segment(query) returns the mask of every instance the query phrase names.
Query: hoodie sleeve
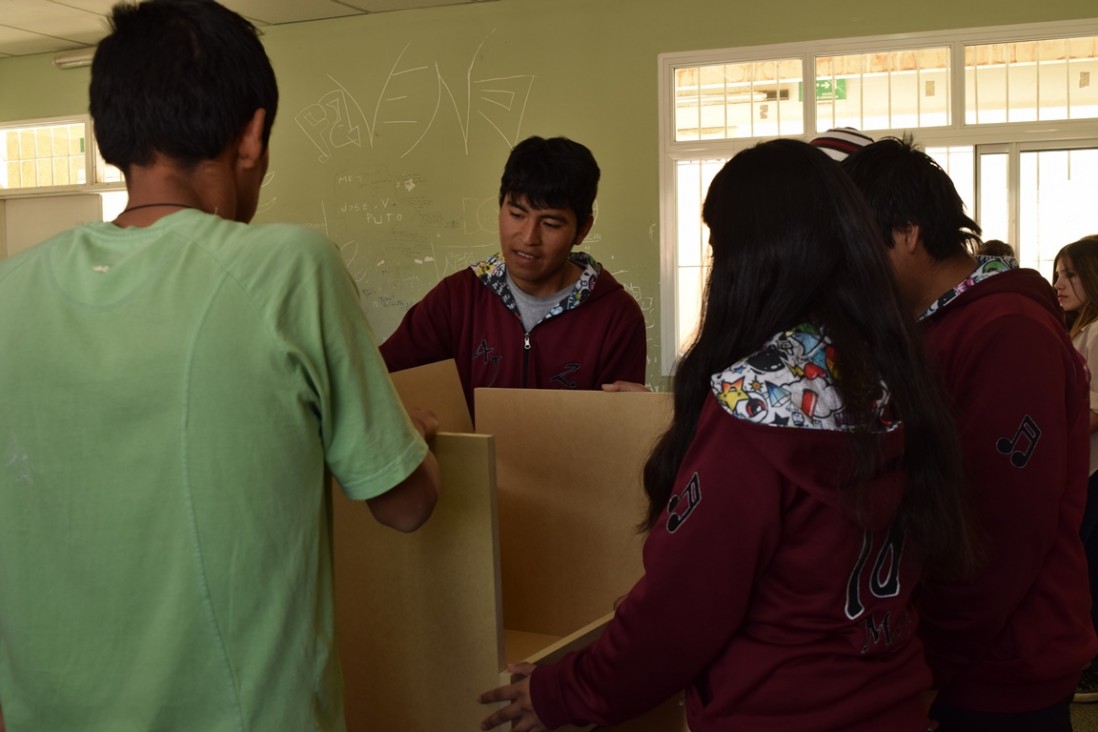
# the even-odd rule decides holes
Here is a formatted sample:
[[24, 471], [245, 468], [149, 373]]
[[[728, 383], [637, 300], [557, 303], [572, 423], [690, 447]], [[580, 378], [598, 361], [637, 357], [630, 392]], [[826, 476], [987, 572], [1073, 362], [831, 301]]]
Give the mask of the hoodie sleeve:
[[452, 278], [445, 278], [406, 312], [396, 330], [380, 345], [379, 349], [390, 372], [411, 368], [455, 357], [451, 324], [455, 309], [461, 310], [461, 304], [455, 297]]
[[644, 317], [637, 303], [630, 294], [623, 289], [618, 289], [612, 296], [615, 312], [602, 345], [602, 369], [595, 382], [598, 386], [620, 380], [644, 384], [646, 379], [647, 355], [647, 332]]
[[[650, 709], [687, 685], [721, 653], [744, 619], [756, 577], [775, 551], [780, 532], [780, 494], [773, 471], [747, 468], [749, 461], [730, 479], [729, 465], [737, 463], [736, 438], [728, 433], [736, 422], [711, 401], [707, 404], [694, 441], [683, 462], [670, 504], [649, 536], [644, 547], [645, 574], [622, 602], [602, 636], [587, 648], [568, 655], [555, 664], [537, 667], [531, 678], [531, 697], [539, 718], [551, 729], [566, 724], [614, 724]], [[735, 571], [730, 571], [724, 557], [735, 557]]]

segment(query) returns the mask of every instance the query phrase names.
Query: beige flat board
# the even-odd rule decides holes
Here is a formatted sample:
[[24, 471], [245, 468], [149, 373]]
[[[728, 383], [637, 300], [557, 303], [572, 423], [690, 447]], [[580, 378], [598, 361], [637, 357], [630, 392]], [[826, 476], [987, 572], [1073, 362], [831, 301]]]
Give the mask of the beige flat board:
[[484, 435], [439, 433], [432, 446], [442, 471], [442, 492], [432, 518], [416, 532], [404, 535], [374, 522], [365, 504], [352, 502], [335, 485], [333, 490], [336, 632], [344, 673], [348, 732], [376, 732], [380, 730], [476, 730], [486, 713], [476, 701], [478, 693], [497, 685], [499, 671], [503, 666], [494, 473], [493, 438]]
[[477, 432], [495, 435], [496, 442], [501, 571], [505, 628], [564, 637], [607, 614], [641, 575], [642, 536], [636, 528], [646, 512], [640, 472], [654, 442], [670, 422], [671, 396], [666, 393], [619, 393], [508, 389], [477, 389], [476, 397]]
[[421, 408], [434, 412], [440, 422], [439, 431], [467, 433], [474, 432], [471, 419], [454, 360], [447, 360], [395, 372], [389, 374], [406, 409]]
[[[509, 663], [514, 656], [519, 662], [536, 664], [553, 663], [561, 660], [564, 655], [581, 649], [592, 643], [603, 634], [607, 624], [614, 616], [614, 612], [607, 612], [604, 616], [576, 630], [562, 638], [557, 638], [552, 635], [538, 635], [538, 638], [545, 639], [546, 642], [529, 654], [516, 653], [513, 657], [511, 646], [507, 647], [507, 659]], [[510, 680], [516, 680], [516, 676]]]
[[[614, 614], [610, 613], [565, 637], [553, 640], [553, 636], [545, 636], [534, 634], [520, 634], [515, 631], [507, 631], [507, 657], [509, 662], [521, 661], [535, 664], [550, 663], [558, 660], [567, 653], [580, 649], [588, 645], [600, 635]], [[528, 654], [524, 653], [532, 647], [516, 641], [519, 634], [543, 639], [542, 647]], [[582, 732], [593, 729], [593, 725], [579, 726], [568, 725], [556, 729], [560, 732]], [[502, 671], [498, 682], [503, 685], [519, 680], [522, 677]]]
[[[680, 692], [652, 710], [626, 722], [610, 727], [594, 727], [590, 725], [579, 727], [570, 725], [560, 728], [555, 732], [581, 732], [585, 730], [594, 730], [598, 732], [688, 732], [685, 720], [685, 710], [683, 704], [684, 695]], [[584, 648], [599, 637], [614, 616], [610, 613], [551, 645], [547, 645], [525, 661], [533, 664], [548, 663], [558, 660], [567, 653]], [[516, 680], [520, 677], [501, 674], [501, 685]]]
[[557, 636], [538, 633], [534, 633], [504, 628], [504, 658], [506, 664], [518, 663], [526, 661], [530, 658], [540, 655], [544, 650], [557, 644], [561, 639]]

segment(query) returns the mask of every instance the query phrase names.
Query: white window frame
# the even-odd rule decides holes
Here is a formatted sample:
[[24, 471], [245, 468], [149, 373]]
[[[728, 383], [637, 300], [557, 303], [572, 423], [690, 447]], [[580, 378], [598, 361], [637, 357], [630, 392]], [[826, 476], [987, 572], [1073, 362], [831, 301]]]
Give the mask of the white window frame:
[[[658, 57], [659, 103], [660, 278], [661, 284], [661, 373], [670, 374], [678, 357], [676, 297], [676, 233], [678, 226], [676, 205], [675, 164], [684, 160], [725, 159], [768, 138], [745, 138], [675, 142], [675, 71], [676, 67], [748, 62], [782, 58], [802, 58], [803, 89], [814, 89], [816, 78], [815, 57], [904, 50], [932, 46], [948, 46], [951, 50], [950, 125], [933, 127], [868, 131], [874, 138], [902, 135], [910, 130], [919, 144], [925, 147], [1027, 143], [1054, 143], [1093, 140], [1098, 136], [1098, 119], [972, 124], [965, 124], [965, 45], [1008, 43], [1098, 35], [1098, 17], [1089, 19], [848, 38], [662, 54]], [[806, 93], [803, 113], [805, 134], [802, 139], [808, 140], [816, 135], [816, 101]], [[1017, 234], [1017, 201], [1011, 200], [1011, 234]]]

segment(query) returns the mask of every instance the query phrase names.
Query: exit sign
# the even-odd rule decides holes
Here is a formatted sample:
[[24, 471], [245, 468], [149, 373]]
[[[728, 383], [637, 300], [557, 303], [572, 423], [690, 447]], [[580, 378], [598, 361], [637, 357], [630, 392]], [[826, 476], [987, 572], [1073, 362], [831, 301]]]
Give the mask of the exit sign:
[[[845, 100], [847, 96], [846, 85], [846, 79], [817, 79], [815, 82], [815, 97], [817, 101], [826, 101]], [[803, 84], [798, 84], [798, 100], [803, 102]]]

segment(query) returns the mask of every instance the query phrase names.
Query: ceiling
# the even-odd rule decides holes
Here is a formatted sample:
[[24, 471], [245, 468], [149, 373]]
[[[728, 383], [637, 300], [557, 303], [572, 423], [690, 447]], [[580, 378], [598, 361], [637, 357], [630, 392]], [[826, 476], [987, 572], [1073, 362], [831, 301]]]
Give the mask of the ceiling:
[[[0, 0], [0, 58], [71, 50], [93, 47], [108, 31], [107, 17], [111, 7], [119, 0]], [[372, 13], [478, 2], [484, 0], [219, 0], [226, 6], [248, 18], [257, 26], [273, 25]]]

